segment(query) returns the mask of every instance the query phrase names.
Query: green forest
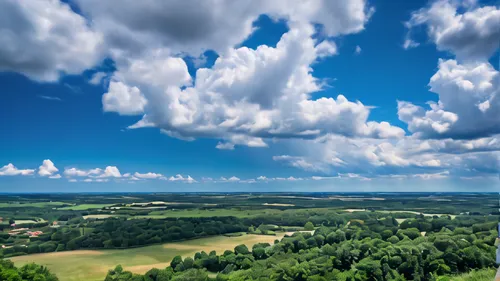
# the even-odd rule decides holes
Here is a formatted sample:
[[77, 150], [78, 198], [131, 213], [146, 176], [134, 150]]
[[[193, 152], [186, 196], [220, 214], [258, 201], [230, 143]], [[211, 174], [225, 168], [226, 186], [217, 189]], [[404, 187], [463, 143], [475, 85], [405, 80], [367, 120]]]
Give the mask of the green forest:
[[[183, 259], [179, 256], [173, 259], [171, 266], [165, 269], [152, 269], [144, 275], [135, 275], [124, 270], [119, 266], [108, 273], [106, 280], [154, 280], [158, 281], [175, 280], [274, 280], [281, 281], [294, 280], [323, 281], [330, 280], [355, 281], [422, 280], [437, 280], [438, 276], [458, 274], [476, 269], [491, 268], [495, 266], [495, 240], [498, 235], [496, 228], [497, 222], [471, 219], [428, 218], [422, 217], [410, 220], [398, 227], [397, 221], [388, 217], [380, 219], [363, 213], [359, 218], [348, 221], [348, 225], [318, 227], [313, 235], [306, 233], [297, 233], [271, 245], [267, 244], [259, 244], [250, 249], [243, 245], [238, 246], [232, 251], [227, 251], [222, 254], [199, 252], [192, 258], [188, 257]], [[209, 272], [219, 272], [215, 278], [210, 277]], [[424, 237], [421, 232], [426, 232]]]
[[[399, 203], [393, 195], [376, 194], [377, 198], [385, 199], [385, 205], [371, 199], [373, 194], [355, 195], [355, 200], [338, 202], [338, 195], [319, 194], [295, 196], [269, 195], [224, 195], [224, 200], [218, 195], [189, 195], [161, 195], [171, 203], [161, 201], [149, 202], [151, 195], [122, 196], [110, 195], [97, 199], [87, 195], [69, 196], [50, 201], [43, 196], [26, 198], [0, 197], [0, 213], [3, 219], [0, 235], [0, 280], [14, 281], [23, 280], [85, 280], [86, 277], [73, 277], [70, 270], [59, 276], [51, 272], [61, 272], [56, 258], [52, 257], [50, 265], [42, 258], [46, 253], [61, 254], [60, 259], [71, 259], [73, 251], [123, 251], [119, 256], [127, 258], [125, 250], [168, 243], [193, 241], [190, 245], [196, 249], [196, 241], [203, 237], [221, 241], [220, 237], [236, 237], [247, 235], [240, 241], [250, 241], [252, 236], [267, 237], [270, 243], [242, 244], [217, 252], [201, 245], [204, 250], [171, 254], [166, 264], [157, 268], [151, 266], [139, 273], [117, 263], [109, 263], [97, 280], [138, 280], [149, 281], [182, 280], [196, 281], [200, 280], [223, 281], [229, 280], [324, 281], [330, 280], [347, 281], [431, 280], [440, 281], [490, 281], [495, 274], [499, 215], [491, 196], [463, 194], [453, 195], [405, 195]], [[468, 199], [478, 206], [470, 213], [461, 205], [439, 203], [436, 199], [457, 202]], [[157, 247], [153, 255], [166, 255], [168, 250]], [[429, 206], [429, 212], [421, 212], [419, 205]], [[17, 265], [11, 262], [24, 257], [24, 263]], [[29, 262], [31, 256], [39, 265]]]

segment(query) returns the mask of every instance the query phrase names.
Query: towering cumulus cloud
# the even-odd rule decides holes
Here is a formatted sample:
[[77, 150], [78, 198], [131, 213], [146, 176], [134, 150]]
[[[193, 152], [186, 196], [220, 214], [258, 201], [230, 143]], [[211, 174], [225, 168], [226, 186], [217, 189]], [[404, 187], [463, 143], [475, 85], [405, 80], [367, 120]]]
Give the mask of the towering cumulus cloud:
[[422, 25], [426, 26], [428, 35], [439, 50], [447, 51], [456, 56], [456, 59], [440, 59], [438, 65], [438, 71], [430, 80], [429, 85], [431, 91], [439, 95], [439, 102], [430, 102], [430, 109], [426, 109], [407, 102], [398, 102], [398, 109], [399, 118], [408, 124], [409, 130], [419, 137], [426, 138], [450, 138], [470, 139], [489, 136], [500, 133], [500, 72], [490, 64], [488, 60], [500, 47], [500, 7], [490, 6], [480, 7], [473, 1], [437, 1], [428, 7], [414, 12], [407, 24], [410, 31], [417, 26]]
[[[82, 10], [92, 17], [97, 28], [110, 37], [109, 47], [118, 69], [113, 76], [107, 92], [103, 97], [103, 110], [125, 115], [143, 115], [143, 119], [129, 128], [157, 127], [170, 136], [187, 140], [200, 137], [222, 139], [217, 148], [233, 149], [235, 145], [266, 147], [268, 138], [314, 138], [330, 133], [352, 136], [384, 138], [399, 138], [404, 135], [404, 131], [385, 122], [381, 123], [367, 121], [370, 109], [359, 102], [353, 102], [344, 97], [311, 99], [311, 94], [322, 90], [323, 82], [313, 76], [311, 66], [319, 60], [337, 53], [336, 44], [329, 39], [319, 40], [313, 38], [316, 32], [312, 24], [319, 24], [328, 37], [360, 32], [373, 11], [364, 1], [297, 1], [291, 6], [282, 1], [269, 1], [227, 2], [223, 1], [177, 2], [146, 1], [142, 4], [127, 1], [115, 7], [111, 14], [102, 14], [112, 2], [94, 1], [81, 1]], [[252, 24], [262, 13], [274, 18], [287, 20], [289, 31], [285, 33], [275, 47], [263, 45], [253, 49], [245, 47], [233, 48], [253, 32]], [[201, 68], [196, 71], [196, 79], [190, 76], [186, 62], [175, 55], [180, 52], [196, 56], [208, 49], [219, 52], [219, 57], [211, 68]], [[209, 5], [208, 9], [190, 9], [195, 2], [202, 6]], [[138, 14], [148, 14], [146, 21], [136, 19]], [[171, 26], [181, 26], [183, 30], [171, 29]]]
[[[437, 101], [428, 101], [428, 107], [419, 106], [407, 101], [398, 101], [397, 106], [399, 119], [408, 125], [409, 136], [396, 140], [378, 139], [355, 139], [329, 134], [306, 144], [302, 141], [292, 142], [292, 147], [303, 156], [282, 155], [273, 159], [305, 170], [318, 169], [332, 171], [352, 171], [376, 177], [407, 173], [425, 175], [432, 171], [439, 173], [439, 179], [457, 175], [466, 178], [473, 176], [481, 177], [490, 175], [497, 176], [499, 168], [500, 101], [500, 73], [488, 60], [498, 51], [500, 42], [500, 10], [498, 6], [482, 6], [474, 1], [454, 1], [438, 0], [413, 13], [406, 25], [408, 29], [404, 49], [415, 48], [421, 45], [412, 36], [418, 26], [424, 27], [428, 37], [438, 50], [451, 54], [455, 58], [441, 59], [437, 62], [438, 70], [429, 80], [430, 91], [437, 94]], [[424, 179], [431, 179], [436, 177], [420, 177]]]

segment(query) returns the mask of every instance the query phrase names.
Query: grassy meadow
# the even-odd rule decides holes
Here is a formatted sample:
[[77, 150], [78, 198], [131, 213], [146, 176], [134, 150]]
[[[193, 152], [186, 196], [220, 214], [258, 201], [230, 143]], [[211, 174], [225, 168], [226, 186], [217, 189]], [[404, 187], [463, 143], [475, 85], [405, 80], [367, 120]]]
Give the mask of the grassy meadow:
[[470, 272], [455, 276], [448, 276], [438, 277], [437, 281], [493, 281], [495, 277], [496, 271], [495, 269], [483, 269], [481, 270], [474, 270]]
[[[178, 209], [156, 210], [152, 210], [146, 215], [140, 215], [128, 216], [125, 214], [113, 213], [115, 214], [93, 214], [84, 216], [85, 219], [103, 219], [111, 217], [127, 217], [130, 219], [155, 219], [178, 218], [194, 218], [223, 217], [230, 216], [240, 218], [246, 218], [259, 216], [284, 214], [296, 212], [298, 209], [286, 209], [284, 210], [275, 208], [253, 209], [246, 209], [230, 208], [226, 209], [220, 208], [215, 208], [211, 209]], [[306, 211], [343, 211], [348, 212], [367, 211], [363, 209], [348, 209], [326, 208], [305, 208], [299, 210]], [[383, 213], [395, 213], [420, 214], [419, 212], [405, 211], [395, 210], [397, 211], [376, 211]], [[90, 209], [88, 205], [99, 205], [97, 204], [86, 204], [72, 207], [66, 207], [65, 209], [70, 210], [67, 208], [83, 208], [80, 210]], [[435, 216], [450, 215], [452, 219], [456, 217], [456, 215], [446, 214], [429, 214], [423, 213], [424, 216]], [[400, 223], [407, 219], [397, 219]]]
[[180, 209], [178, 210], [170, 210], [154, 211], [150, 212], [147, 216], [136, 216], [133, 218], [173, 218], [196, 217], [209, 217], [232, 216], [240, 218], [262, 215], [271, 214], [276, 214], [284, 211], [277, 209], [266, 209], [250, 210], [228, 209]]
[[[283, 210], [274, 208], [256, 209], [249, 209], [247, 210], [234, 208], [226, 209], [219, 208], [219, 209], [213, 208], [215, 209], [190, 209], [162, 210], [152, 211], [147, 215], [142, 216], [138, 214], [132, 218], [155, 218], [159, 219], [166, 218], [182, 218], [205, 217], [225, 217], [230, 216], [240, 218], [245, 218], [250, 217], [270, 215], [291, 214], [297, 211], [296, 209], [287, 209]], [[325, 211], [330, 210], [334, 211], [338, 209], [326, 208], [305, 208], [299, 210], [304, 211]], [[342, 211], [342, 208], [337, 210]]]
[[82, 250], [48, 253], [14, 257], [10, 259], [18, 266], [34, 262], [38, 264], [46, 266], [54, 273], [58, 276], [61, 281], [75, 281], [79, 280], [98, 281], [104, 280], [108, 270], [120, 264], [127, 270], [137, 273], [144, 273], [153, 267], [160, 268], [166, 268], [174, 256], [179, 255], [184, 257], [192, 256], [197, 252], [204, 251], [209, 252], [214, 250], [221, 255], [225, 250], [233, 250], [236, 245], [245, 244], [250, 248], [255, 244], [260, 243], [273, 243], [275, 239], [281, 239], [285, 233], [280, 233], [276, 236], [254, 235], [244, 235], [236, 237], [217, 236], [197, 239], [173, 243], [168, 243], [137, 248], [118, 250]]
[[70, 210], [79, 211], [93, 209], [100, 209], [106, 207], [114, 205], [112, 204], [82, 204], [78, 205], [65, 207], [59, 208], [57, 209], [62, 210]]

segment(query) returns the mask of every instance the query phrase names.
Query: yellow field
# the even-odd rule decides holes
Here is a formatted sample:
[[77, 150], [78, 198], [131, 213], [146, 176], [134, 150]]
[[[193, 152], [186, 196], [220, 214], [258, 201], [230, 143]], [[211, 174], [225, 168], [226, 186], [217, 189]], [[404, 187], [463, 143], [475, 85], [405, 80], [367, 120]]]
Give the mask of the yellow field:
[[53, 253], [37, 254], [10, 258], [18, 266], [33, 262], [46, 266], [59, 277], [60, 281], [86, 280], [91, 281], [104, 280], [108, 270], [113, 268], [120, 263], [124, 269], [137, 273], [144, 273], [153, 267], [162, 268], [167, 267], [174, 256], [179, 255], [186, 257], [192, 256], [197, 252], [203, 251], [208, 252], [215, 250], [218, 254], [222, 254], [226, 250], [233, 250], [236, 245], [245, 244], [250, 248], [255, 244], [260, 243], [273, 243], [275, 239], [281, 239], [285, 233], [278, 233], [277, 236], [255, 235], [246, 235], [235, 237], [218, 236], [203, 238], [180, 242], [163, 244], [123, 250], [81, 250]]

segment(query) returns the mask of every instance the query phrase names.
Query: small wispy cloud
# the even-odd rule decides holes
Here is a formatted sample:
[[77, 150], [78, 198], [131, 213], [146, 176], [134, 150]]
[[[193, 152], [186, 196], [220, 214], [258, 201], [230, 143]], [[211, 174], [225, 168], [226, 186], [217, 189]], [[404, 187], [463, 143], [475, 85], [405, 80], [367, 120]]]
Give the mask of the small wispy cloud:
[[95, 73], [94, 73], [89, 81], [90, 84], [95, 85], [100, 85], [107, 76], [107, 73], [103, 72], [97, 72]]
[[415, 48], [419, 46], [420, 45], [419, 43], [414, 41], [410, 39], [406, 39], [403, 44], [403, 48], [406, 50], [413, 48]]
[[57, 101], [62, 101], [62, 99], [58, 97], [52, 96], [38, 95], [38, 97], [46, 100]]
[[354, 52], [356, 55], [359, 55], [362, 51], [361, 47], [358, 45], [357, 45]]
[[64, 83], [66, 84], [63, 84], [66, 88], [70, 90], [73, 94], [82, 94], [83, 92], [81, 88], [77, 86], [68, 84], [69, 83]]

